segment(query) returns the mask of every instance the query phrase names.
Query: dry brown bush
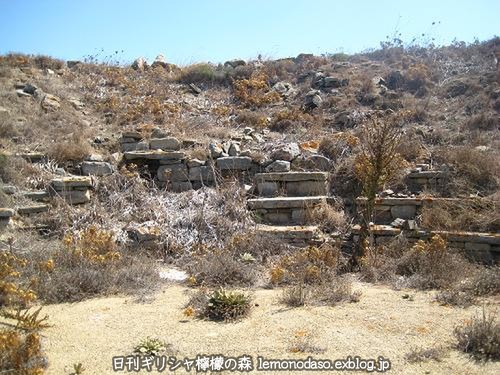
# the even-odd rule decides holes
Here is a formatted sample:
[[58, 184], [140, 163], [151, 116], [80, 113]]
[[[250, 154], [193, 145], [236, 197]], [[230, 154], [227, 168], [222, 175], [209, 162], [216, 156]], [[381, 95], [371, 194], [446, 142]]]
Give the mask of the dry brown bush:
[[306, 221], [318, 225], [321, 230], [326, 233], [334, 232], [346, 233], [350, 226], [343, 209], [340, 204], [332, 205], [325, 202], [306, 211]]
[[489, 360], [498, 361], [500, 358], [500, 325], [497, 320], [496, 312], [487, 313], [483, 308], [483, 312], [481, 316], [475, 316], [464, 324], [456, 326], [453, 332], [457, 340], [457, 348], [462, 351], [469, 354], [479, 360]]
[[464, 125], [465, 129], [474, 130], [489, 131], [498, 130], [500, 127], [500, 119], [498, 115], [490, 114], [484, 112], [480, 114], [472, 117], [467, 120]]
[[83, 161], [85, 157], [92, 153], [92, 149], [90, 145], [83, 138], [79, 137], [74, 137], [73, 142], [57, 142], [51, 145], [47, 153], [50, 158], [60, 163], [71, 162], [78, 162]]
[[434, 200], [431, 205], [424, 205], [421, 212], [420, 221], [422, 227], [435, 230], [463, 231], [496, 232], [500, 231], [500, 197], [496, 195], [487, 198], [477, 199], [465, 199], [458, 201], [454, 201]]
[[433, 347], [431, 348], [411, 348], [410, 352], [406, 353], [405, 358], [409, 363], [416, 363], [427, 362], [431, 360], [440, 362], [444, 354], [444, 349], [439, 347]]
[[496, 192], [500, 184], [500, 153], [492, 150], [484, 152], [467, 146], [460, 146], [438, 150], [436, 157], [441, 162], [453, 166], [453, 171], [449, 183], [448, 190], [449, 194], [453, 195], [475, 193], [479, 193], [482, 195], [488, 195]]

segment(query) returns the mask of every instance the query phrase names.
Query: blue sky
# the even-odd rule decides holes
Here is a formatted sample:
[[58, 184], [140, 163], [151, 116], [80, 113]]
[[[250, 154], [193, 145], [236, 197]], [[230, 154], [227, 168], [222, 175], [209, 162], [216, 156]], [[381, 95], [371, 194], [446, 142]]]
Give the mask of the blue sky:
[[408, 41], [424, 33], [436, 39], [437, 44], [450, 43], [454, 38], [470, 42], [476, 37], [483, 41], [499, 34], [500, 0], [451, 1], [447, 0], [379, 1], [359, 0], [336, 1], [320, 0], [206, 0], [65, 0], [0, 0], [0, 54], [15, 52], [45, 54], [64, 59], [79, 59], [103, 50], [102, 57], [119, 50], [119, 59], [126, 63], [141, 55], [151, 60], [159, 53], [163, 53], [168, 61], [182, 65], [202, 61], [222, 62], [232, 58], [254, 59], [258, 54], [271, 58], [294, 56], [300, 53], [357, 52], [378, 46], [380, 42], [397, 30], [402, 33], [402, 39]]

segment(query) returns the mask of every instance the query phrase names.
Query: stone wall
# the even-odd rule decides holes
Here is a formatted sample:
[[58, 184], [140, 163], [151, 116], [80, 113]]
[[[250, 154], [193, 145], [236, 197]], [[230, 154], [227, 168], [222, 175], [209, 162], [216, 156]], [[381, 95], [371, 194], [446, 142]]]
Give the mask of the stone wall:
[[[419, 240], [428, 240], [434, 235], [438, 234], [447, 240], [450, 247], [455, 248], [464, 249], [467, 255], [476, 260], [491, 264], [498, 264], [500, 261], [500, 234], [496, 233], [462, 232], [419, 230], [403, 230], [389, 226], [383, 225], [372, 225], [371, 230], [375, 239], [375, 244], [384, 244], [403, 232], [409, 242], [415, 242]], [[353, 228], [354, 240], [355, 242], [359, 240], [360, 225], [355, 225]]]
[[260, 173], [255, 175], [255, 180], [257, 189], [257, 193], [261, 196], [269, 197], [274, 196], [289, 196], [293, 197], [300, 196], [323, 196], [328, 195], [329, 190], [328, 181], [328, 173], [324, 172], [285, 172], [281, 173]]

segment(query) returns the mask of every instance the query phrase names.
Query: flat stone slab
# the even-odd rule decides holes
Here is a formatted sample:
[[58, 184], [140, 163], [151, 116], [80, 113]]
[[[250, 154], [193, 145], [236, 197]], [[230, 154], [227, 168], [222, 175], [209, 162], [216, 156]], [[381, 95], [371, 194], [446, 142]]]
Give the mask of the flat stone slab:
[[216, 160], [217, 167], [221, 170], [249, 170], [252, 164], [252, 158], [245, 156], [228, 156], [226, 157], [221, 157]]
[[14, 216], [15, 212], [13, 209], [7, 208], [0, 208], [0, 219], [10, 218], [10, 217]]
[[256, 173], [255, 178], [256, 182], [269, 181], [298, 182], [303, 181], [327, 181], [328, 177], [328, 172], [276, 172], [274, 173]]
[[49, 210], [49, 206], [44, 204], [37, 204], [39, 205], [35, 205], [20, 207], [17, 208], [17, 212], [21, 215], [27, 215], [39, 213], [46, 212]]
[[67, 177], [59, 178], [51, 180], [52, 187], [56, 190], [61, 190], [71, 188], [75, 188], [84, 187], [88, 188], [92, 187], [92, 182], [90, 177], [82, 176], [73, 176], [71, 177]]
[[283, 208], [287, 209], [296, 208], [304, 208], [308, 206], [316, 205], [327, 201], [327, 196], [312, 196], [310, 197], [287, 197], [265, 198], [249, 199], [247, 202], [249, 209], [253, 210], [264, 209], [276, 209]]
[[179, 160], [184, 158], [185, 154], [182, 152], [174, 151], [152, 150], [146, 150], [142, 151], [138, 150], [139, 151], [129, 151], [124, 153], [124, 158], [127, 160], [138, 160], [142, 159], [151, 160], [165, 160], [170, 159]]
[[412, 178], [440, 178], [446, 176], [446, 172], [442, 171], [422, 171], [420, 172], [410, 172], [407, 176], [407, 177]]
[[49, 193], [46, 191], [42, 191], [44, 190], [40, 191], [31, 191], [23, 192], [23, 196], [29, 199], [36, 201], [42, 201], [49, 198]]
[[264, 234], [276, 235], [282, 238], [291, 239], [295, 239], [308, 240], [313, 239], [316, 235], [318, 231], [318, 226], [278, 226], [259, 224], [256, 228], [257, 232]]

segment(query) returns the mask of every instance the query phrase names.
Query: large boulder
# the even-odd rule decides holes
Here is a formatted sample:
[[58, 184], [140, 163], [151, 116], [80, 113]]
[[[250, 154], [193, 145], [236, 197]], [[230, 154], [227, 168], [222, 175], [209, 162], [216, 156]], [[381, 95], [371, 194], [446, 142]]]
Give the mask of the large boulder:
[[151, 149], [172, 150], [179, 150], [181, 145], [178, 139], [173, 137], [167, 137], [163, 138], [155, 138], [150, 140], [150, 147]]
[[310, 90], [306, 95], [304, 101], [304, 108], [307, 110], [312, 110], [318, 107], [322, 104], [322, 99], [319, 91], [317, 90]]
[[134, 61], [131, 66], [133, 70], [144, 71], [146, 68], [147, 70], [148, 65], [147, 60], [142, 57], [140, 57], [135, 60]]

